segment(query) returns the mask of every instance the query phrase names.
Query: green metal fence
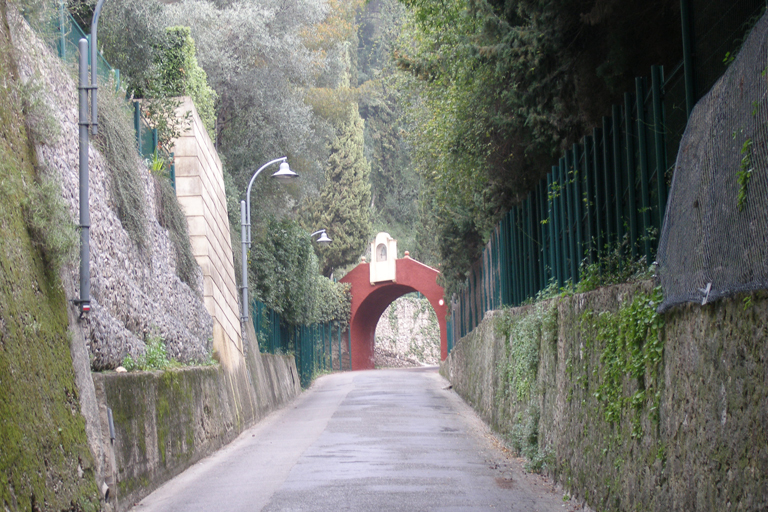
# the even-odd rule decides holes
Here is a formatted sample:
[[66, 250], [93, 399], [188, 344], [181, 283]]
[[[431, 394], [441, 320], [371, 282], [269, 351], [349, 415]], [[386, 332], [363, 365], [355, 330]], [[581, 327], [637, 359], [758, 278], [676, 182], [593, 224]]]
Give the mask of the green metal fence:
[[[68, 64], [77, 65], [78, 59], [78, 46], [80, 38], [85, 38], [90, 42], [90, 36], [86, 34], [68, 11], [64, 2], [60, 2], [56, 14], [51, 20], [49, 24], [55, 35], [50, 41], [60, 58]], [[133, 101], [134, 119], [134, 128], [136, 132], [137, 144], [137, 150], [142, 158], [150, 158], [158, 148], [158, 135], [157, 130], [150, 127], [150, 123], [142, 116], [139, 102]], [[101, 84], [113, 83], [116, 90], [120, 91], [121, 85], [120, 71], [112, 67], [100, 53], [97, 53], [97, 74]]]
[[[61, 59], [68, 63], [76, 65], [78, 61], [78, 46], [80, 38], [85, 38], [90, 42], [90, 36], [85, 34], [84, 32], [68, 11], [64, 2], [60, 2], [59, 5], [57, 15], [51, 20], [51, 24], [55, 31], [56, 37], [53, 43], [58, 54]], [[120, 85], [120, 79], [119, 70], [113, 69], [100, 53], [97, 53], [97, 75], [102, 83], [107, 83], [114, 79], [116, 88], [119, 89]], [[90, 53], [89, 55], [89, 66], [90, 64]]]
[[625, 93], [623, 104], [612, 106], [612, 116], [603, 118], [602, 125], [565, 153], [521, 204], [507, 213], [493, 232], [479, 260], [470, 270], [466, 288], [459, 298], [458, 318], [453, 318], [457, 336], [464, 336], [478, 324], [486, 311], [505, 305], [518, 305], [534, 297], [553, 280], [560, 287], [579, 283], [584, 263], [591, 264], [603, 260], [608, 253], [617, 251], [634, 260], [653, 261], [666, 203], [669, 161], [665, 139], [664, 94], [664, 69], [654, 66], [649, 77], [636, 78], [634, 91]]
[[281, 315], [255, 299], [251, 304], [251, 313], [261, 352], [269, 353], [294, 353], [302, 387], [307, 387], [318, 372], [351, 369], [351, 341], [349, 327], [332, 322], [307, 325], [289, 325], [282, 319]]
[[584, 264], [604, 264], [610, 252], [635, 260], [654, 261], [660, 232], [665, 216], [668, 185], [671, 181], [677, 150], [693, 104], [709, 90], [728, 64], [727, 51], [736, 51], [750, 23], [765, 10], [766, 0], [745, 0], [730, 2], [710, 0], [681, 0], [684, 44], [684, 60], [666, 76], [661, 66], [653, 66], [649, 76], [635, 78], [635, 89], [625, 93], [622, 103], [614, 106], [598, 127], [567, 151], [520, 204], [508, 212], [494, 230], [479, 259], [469, 271], [464, 291], [454, 298], [449, 327], [449, 348], [478, 325], [486, 311], [506, 305], [516, 306], [533, 298], [553, 281], [560, 287], [578, 284]]

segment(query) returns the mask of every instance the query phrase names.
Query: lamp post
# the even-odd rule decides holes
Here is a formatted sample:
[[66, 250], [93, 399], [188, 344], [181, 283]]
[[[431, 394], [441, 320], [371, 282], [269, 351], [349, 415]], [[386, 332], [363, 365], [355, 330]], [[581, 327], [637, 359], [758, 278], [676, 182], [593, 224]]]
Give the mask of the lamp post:
[[328, 237], [325, 229], [321, 229], [311, 234], [310, 237], [314, 237], [314, 236], [319, 234], [320, 235], [315, 241], [319, 244], [324, 246], [330, 244], [333, 240]]
[[290, 169], [287, 161], [287, 157], [283, 157], [271, 161], [265, 164], [256, 171], [249, 182], [245, 200], [241, 200], [241, 227], [242, 249], [242, 302], [241, 323], [246, 324], [248, 317], [248, 281], [247, 258], [247, 250], [251, 244], [251, 228], [250, 205], [250, 198], [252, 186], [256, 178], [266, 167], [280, 162], [279, 170], [272, 174], [272, 177], [281, 181], [288, 181], [292, 179], [298, 178], [298, 175]]

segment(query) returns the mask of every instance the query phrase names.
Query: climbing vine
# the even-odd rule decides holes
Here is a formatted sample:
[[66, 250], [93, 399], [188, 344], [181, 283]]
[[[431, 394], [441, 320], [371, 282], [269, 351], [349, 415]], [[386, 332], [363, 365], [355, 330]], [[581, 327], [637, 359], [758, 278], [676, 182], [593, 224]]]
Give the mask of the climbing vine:
[[[582, 329], [591, 334], [602, 349], [600, 356], [600, 366], [597, 372], [599, 385], [593, 395], [602, 407], [605, 420], [610, 423], [618, 423], [627, 412], [632, 412], [632, 437], [639, 437], [642, 433], [640, 413], [651, 398], [650, 417], [654, 422], [658, 422], [658, 413], [661, 393], [659, 379], [664, 346], [660, 331], [664, 324], [663, 316], [656, 311], [663, 299], [661, 290], [658, 286], [650, 294], [642, 293], [629, 302], [622, 305], [616, 313], [588, 311], [582, 315]], [[628, 379], [637, 383], [634, 387], [626, 385]]]
[[[539, 447], [539, 427], [540, 411], [538, 401], [538, 374], [541, 346], [549, 340], [556, 340], [556, 301], [538, 302], [520, 315], [514, 315], [511, 310], [506, 310], [496, 318], [495, 333], [504, 339], [505, 355], [498, 363], [500, 380], [496, 395], [497, 404], [509, 400], [509, 409], [515, 417], [507, 437], [513, 448], [528, 459], [527, 470], [539, 471], [545, 463], [547, 456]], [[498, 409], [507, 409], [506, 405]]]

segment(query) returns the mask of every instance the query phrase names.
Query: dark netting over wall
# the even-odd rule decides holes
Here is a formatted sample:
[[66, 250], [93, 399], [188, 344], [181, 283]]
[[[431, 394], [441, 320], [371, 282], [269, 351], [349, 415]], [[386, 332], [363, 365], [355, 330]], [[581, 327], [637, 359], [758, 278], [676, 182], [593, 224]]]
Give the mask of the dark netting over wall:
[[680, 145], [658, 251], [659, 274], [665, 298], [661, 311], [680, 303], [694, 301], [703, 303], [738, 292], [768, 288], [768, 17], [763, 16], [745, 42], [735, 61], [731, 63], [725, 74], [699, 102], [693, 112]]

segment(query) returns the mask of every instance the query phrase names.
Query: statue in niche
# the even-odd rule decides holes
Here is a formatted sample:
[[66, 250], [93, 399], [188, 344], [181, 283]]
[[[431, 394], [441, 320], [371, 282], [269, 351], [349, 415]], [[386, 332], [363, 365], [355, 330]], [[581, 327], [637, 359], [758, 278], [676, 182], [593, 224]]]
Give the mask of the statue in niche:
[[381, 262], [382, 261], [386, 261], [387, 259], [387, 248], [385, 244], [379, 244], [377, 248], [377, 261]]

